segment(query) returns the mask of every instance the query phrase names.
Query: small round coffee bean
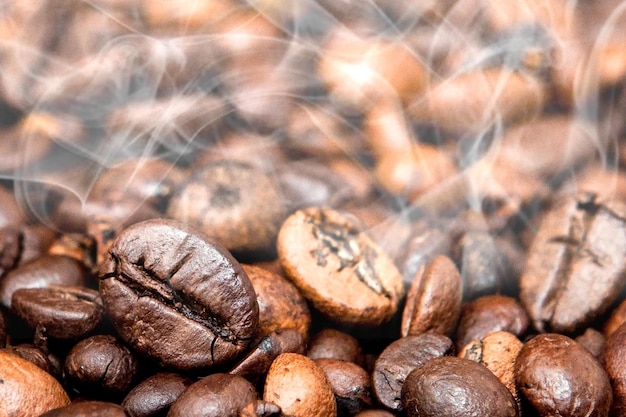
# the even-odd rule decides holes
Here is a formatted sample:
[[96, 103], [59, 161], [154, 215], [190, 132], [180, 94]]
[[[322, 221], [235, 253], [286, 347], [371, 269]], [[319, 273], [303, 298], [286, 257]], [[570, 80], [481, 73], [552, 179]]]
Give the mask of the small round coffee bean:
[[49, 410], [68, 405], [70, 400], [67, 394], [57, 380], [29, 361], [9, 353], [0, 351], [0, 399], [0, 415], [5, 416], [37, 417]]
[[167, 210], [169, 216], [199, 229], [234, 253], [255, 253], [273, 250], [277, 234], [284, 217], [284, 209], [278, 188], [271, 177], [251, 166], [235, 161], [221, 160], [206, 166], [187, 182], [182, 184], [178, 192], [172, 197]]
[[154, 417], [165, 415], [174, 401], [194, 382], [190, 379], [175, 373], [159, 373], [149, 377], [134, 387], [126, 396], [122, 402], [121, 405], [128, 414], [133, 417]]
[[115, 337], [108, 335], [96, 335], [78, 342], [70, 351], [65, 359], [64, 370], [68, 383], [76, 390], [81, 393], [101, 393], [117, 395], [126, 393], [132, 385], [138, 373], [138, 362], [134, 355], [128, 348], [117, 341]]
[[85, 284], [86, 272], [82, 263], [70, 257], [57, 255], [45, 255], [19, 266], [8, 273], [0, 282], [0, 301], [3, 306], [9, 309], [11, 308], [11, 297], [16, 290], [23, 288], [40, 288], [55, 284], [60, 285], [68, 285], [81, 286]]
[[409, 373], [433, 359], [451, 353], [453, 346], [452, 341], [444, 335], [433, 333], [424, 333], [417, 335], [411, 335], [398, 339], [391, 343], [381, 352], [374, 365], [374, 371], [372, 375], [372, 387], [377, 400], [386, 407], [392, 410], [401, 410], [401, 394], [402, 388]]
[[397, 310], [400, 301], [404, 294], [402, 278], [394, 263], [382, 249], [364, 233], [362, 233], [351, 219], [332, 209], [312, 207], [294, 213], [285, 221], [280, 230], [277, 242], [278, 255], [286, 274], [298, 288], [307, 300], [328, 318], [342, 324], [370, 327], [379, 325], [390, 320]]
[[619, 327], [608, 337], [604, 351], [602, 356], [605, 368], [612, 386], [613, 400], [612, 415], [617, 416], [621, 416], [626, 414], [626, 363], [623, 361], [626, 354], [626, 323]]
[[237, 416], [243, 408], [257, 400], [257, 394], [254, 386], [243, 377], [228, 374], [216, 373], [203, 378], [188, 387], [171, 406], [167, 416], [172, 417], [212, 417]]
[[94, 329], [100, 322], [104, 308], [98, 292], [84, 287], [54, 285], [42, 288], [23, 288], [14, 292], [12, 298], [12, 308], [15, 313], [33, 328], [40, 329], [48, 336], [61, 339], [69, 339], [81, 337]]
[[490, 333], [498, 331], [506, 331], [511, 333], [518, 337], [522, 336], [526, 332], [529, 322], [529, 317], [525, 310], [516, 299], [508, 296], [498, 295], [494, 294], [480, 297], [463, 305], [460, 318], [456, 330], [455, 340], [458, 351], [473, 340], [481, 339]]
[[334, 359], [318, 359], [314, 361], [324, 372], [332, 388], [337, 405], [337, 412], [339, 416], [351, 416], [372, 406], [372, 400], [370, 376], [363, 368], [353, 363]]
[[70, 405], [49, 411], [41, 415], [40, 417], [133, 417], [125, 412], [121, 406], [110, 402], [96, 401], [84, 401], [82, 402], [76, 402]]
[[256, 338], [260, 339], [277, 330], [294, 328], [301, 333], [306, 340], [308, 336], [311, 323], [311, 315], [305, 299], [293, 284], [279, 275], [257, 266], [243, 264], [242, 266], [254, 288], [259, 306], [259, 323]]
[[506, 387], [485, 366], [469, 360], [451, 356], [445, 356], [430, 360], [410, 373], [407, 377], [401, 393], [402, 407], [408, 417], [436, 417], [445, 416], [452, 417], [483, 416], [519, 417], [518, 408], [512, 395]]
[[332, 388], [323, 371], [313, 360], [295, 353], [284, 353], [276, 358], [272, 364], [267, 374], [264, 389], [263, 399], [277, 405], [281, 408], [284, 415], [299, 417], [317, 416], [322, 417], [335, 417], [337, 413], [337, 407]]
[[314, 335], [309, 344], [307, 352], [307, 356], [312, 359], [336, 359], [354, 363], [360, 366], [364, 365], [364, 354], [361, 346], [357, 338], [347, 333], [335, 329], [327, 328], [320, 331]]
[[449, 336], [453, 332], [458, 320], [461, 311], [462, 295], [462, 287], [461, 276], [456, 266], [451, 259], [443, 255], [438, 255], [424, 268], [419, 271], [414, 278], [408, 293], [405, 307], [402, 315], [401, 332], [402, 336], [424, 333], [430, 331], [440, 333]]
[[574, 417], [581, 416], [608, 416], [612, 401], [611, 388], [607, 374], [598, 361], [583, 347], [567, 336], [551, 333], [536, 336], [524, 344], [517, 358], [515, 366], [515, 378], [520, 391], [540, 416], [566, 415]]
[[197, 371], [232, 360], [242, 353], [256, 333], [258, 322], [258, 306], [253, 287], [241, 266], [224, 247], [193, 228], [172, 220], [158, 219], [138, 223], [124, 230], [113, 243], [105, 261], [100, 267], [100, 292], [107, 311], [118, 333], [127, 343], [141, 354], [157, 359], [164, 365], [176, 369]]

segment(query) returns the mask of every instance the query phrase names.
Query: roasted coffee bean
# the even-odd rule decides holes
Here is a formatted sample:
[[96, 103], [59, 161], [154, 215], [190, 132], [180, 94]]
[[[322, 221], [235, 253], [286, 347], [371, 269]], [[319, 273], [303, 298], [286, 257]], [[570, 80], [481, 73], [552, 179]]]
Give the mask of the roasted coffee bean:
[[302, 334], [304, 340], [308, 339], [311, 322], [311, 315], [305, 299], [293, 284], [279, 275], [262, 268], [251, 265], [242, 265], [245, 272], [253, 285], [256, 295], [259, 308], [259, 322], [256, 339], [262, 339], [276, 330], [295, 329]]
[[382, 352], [376, 360], [372, 377], [372, 387], [377, 400], [386, 407], [396, 411], [401, 409], [401, 391], [407, 377], [413, 370], [425, 364], [434, 358], [440, 357], [451, 353], [453, 346], [452, 341], [444, 335], [433, 333], [424, 333], [417, 335], [410, 335], [396, 340], [388, 345]]
[[609, 338], [626, 320], [626, 298], [612, 311], [609, 317], [605, 322], [603, 326], [603, 333], [606, 338]]
[[603, 354], [606, 342], [606, 337], [600, 332], [592, 328], [587, 328], [584, 333], [579, 336], [575, 338], [575, 341], [585, 348], [597, 359], [601, 359]]
[[472, 340], [481, 339], [490, 333], [498, 331], [506, 331], [511, 333], [518, 337], [522, 336], [526, 332], [529, 322], [528, 314], [516, 299], [508, 296], [498, 295], [485, 295], [463, 305], [460, 319], [457, 326], [455, 339], [456, 345], [459, 350]]
[[32, 363], [47, 373], [53, 376], [60, 376], [61, 374], [60, 370], [56, 369], [49, 356], [41, 349], [31, 344], [22, 344], [14, 346], [8, 346], [0, 351], [15, 355]]
[[511, 393], [519, 405], [520, 403], [520, 398], [516, 384], [515, 377], [514, 368], [517, 357], [523, 345], [523, 344], [514, 334], [504, 331], [497, 331], [489, 334], [482, 338], [470, 342], [459, 352], [458, 356], [462, 358], [472, 360], [486, 366], [507, 388]]
[[621, 325], [608, 337], [602, 357], [605, 369], [608, 375], [611, 384], [613, 396], [613, 404], [611, 414], [615, 416], [620, 416], [626, 414], [626, 368], [624, 360], [624, 356], [626, 353], [626, 325]]
[[566, 415], [574, 417], [579, 416], [608, 416], [612, 401], [611, 388], [607, 374], [598, 361], [584, 348], [573, 340], [563, 335], [548, 333], [534, 337], [523, 345], [515, 364], [515, 378], [520, 391], [540, 416]]
[[82, 394], [101, 393], [116, 395], [125, 394], [131, 387], [138, 373], [138, 362], [133, 353], [113, 336], [107, 335], [92, 336], [77, 343], [70, 351], [65, 359], [64, 370], [68, 383], [78, 392]]
[[0, 352], [0, 399], [0, 415], [9, 416], [37, 417], [49, 410], [68, 405], [70, 400], [60, 383], [49, 374], [30, 362], [15, 355], [5, 352]]
[[306, 349], [305, 335], [294, 329], [285, 329], [283, 330], [276, 330], [265, 337], [245, 356], [228, 372], [231, 374], [242, 376], [251, 381], [256, 382], [262, 379], [266, 374], [274, 360], [280, 355], [284, 353], [293, 353], [304, 354]]
[[[181, 186], [177, 193], [171, 199], [167, 212], [171, 217], [186, 223], [201, 230], [231, 251], [244, 254], [269, 251], [274, 247], [277, 233], [284, 218], [284, 209], [278, 188], [272, 178], [250, 166], [239, 162], [223, 160], [206, 166]], [[262, 206], [258, 206], [259, 201], [265, 202]]]
[[370, 376], [364, 369], [354, 363], [333, 359], [316, 359], [316, 364], [321, 367], [332, 388], [337, 405], [337, 416], [351, 416], [372, 406], [372, 400]]
[[114, 403], [98, 401], [85, 401], [81, 402], [77, 402], [67, 406], [49, 411], [41, 415], [40, 417], [131, 417], [131, 415], [127, 414], [122, 407]]
[[402, 336], [424, 333], [431, 331], [450, 336], [456, 326], [461, 310], [463, 287], [460, 274], [456, 266], [451, 259], [443, 255], [437, 255], [427, 266], [419, 270], [414, 278], [408, 293], [404, 310], [402, 315], [401, 332]]
[[93, 330], [100, 322], [104, 310], [101, 298], [97, 291], [82, 287], [53, 285], [42, 288], [22, 288], [13, 293], [11, 304], [14, 312], [33, 328], [40, 330], [46, 335], [54, 338], [65, 339], [79, 338]]
[[70, 257], [57, 255], [45, 255], [23, 264], [9, 272], [0, 282], [0, 302], [7, 308], [11, 308], [11, 298], [14, 292], [22, 288], [40, 288], [52, 285], [67, 285], [80, 286], [84, 285], [86, 276], [86, 271], [82, 263]]
[[341, 360], [354, 363], [358, 365], [363, 366], [365, 362], [364, 353], [362, 348], [358, 339], [350, 334], [335, 329], [327, 328], [316, 333], [309, 342], [307, 353], [308, 357], [315, 360], [324, 358]]
[[171, 405], [193, 382], [191, 379], [174, 373], [159, 373], [149, 377], [134, 387], [127, 395], [122, 402], [121, 405], [130, 416], [135, 417], [157, 417], [166, 415]]
[[49, 254], [69, 256], [83, 263], [88, 271], [93, 272], [97, 271], [97, 246], [96, 248], [97, 243], [93, 237], [80, 233], [63, 233], [51, 244], [47, 251]]
[[228, 374], [216, 373], [203, 378], [189, 386], [172, 405], [167, 415], [169, 417], [212, 417], [237, 416], [243, 408], [257, 400], [257, 394], [254, 386], [243, 377]]
[[286, 274], [298, 288], [307, 300], [324, 315], [332, 320], [342, 324], [372, 327], [389, 321], [396, 311], [404, 292], [401, 275], [388, 255], [347, 217], [331, 209], [312, 207], [295, 212], [285, 221], [280, 230], [277, 242], [278, 255]]
[[283, 414], [296, 417], [306, 417], [311, 416], [332, 417], [337, 415], [337, 407], [332, 387], [321, 368], [311, 359], [295, 353], [284, 353], [276, 358], [272, 364], [267, 374], [264, 389], [263, 399], [279, 406]]
[[527, 266], [520, 280], [520, 300], [528, 312], [536, 330], [570, 333], [580, 330], [604, 313], [615, 301], [626, 284], [623, 275], [626, 268], [626, 207], [617, 202], [611, 201], [605, 203], [597, 200], [592, 193], [566, 197], [557, 203], [545, 216], [529, 251]]
[[114, 242], [105, 261], [100, 267], [100, 291], [107, 311], [119, 335], [132, 347], [142, 354], [156, 359], [166, 366], [182, 370], [198, 370], [233, 360], [243, 352], [256, 333], [258, 322], [258, 306], [254, 289], [241, 266], [224, 247], [193, 228], [171, 220], [151, 220], [130, 226]]
[[23, 236], [19, 229], [11, 226], [6, 226], [0, 229], [0, 278], [4, 276], [9, 271], [15, 267], [20, 259], [22, 250]]
[[408, 375], [402, 389], [402, 408], [408, 417], [463, 416], [508, 416], [515, 417], [519, 415], [518, 408], [512, 395], [506, 387], [485, 366], [469, 360], [450, 356], [432, 359], [422, 366], [417, 368]]

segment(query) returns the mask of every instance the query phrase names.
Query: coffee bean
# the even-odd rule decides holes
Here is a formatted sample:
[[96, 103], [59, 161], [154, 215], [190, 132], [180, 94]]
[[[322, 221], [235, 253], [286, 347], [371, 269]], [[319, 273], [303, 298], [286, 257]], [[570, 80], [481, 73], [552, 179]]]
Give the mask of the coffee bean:
[[612, 311], [609, 317], [605, 322], [603, 326], [603, 333], [606, 338], [610, 337], [626, 320], [626, 298]]
[[311, 315], [305, 299], [293, 284], [279, 275], [259, 267], [251, 265], [242, 265], [254, 288], [259, 306], [259, 322], [256, 339], [260, 339], [277, 330], [295, 329], [301, 333], [304, 340], [308, 339], [311, 322]]
[[430, 331], [447, 335], [451, 335], [456, 325], [461, 311], [462, 295], [463, 290], [460, 273], [451, 259], [443, 255], [438, 255], [424, 268], [419, 270], [414, 278], [408, 293], [404, 310], [402, 315], [401, 332], [402, 336], [424, 333]]
[[230, 374], [237, 375], [244, 377], [250, 381], [257, 382], [263, 379], [275, 358], [284, 353], [293, 353], [304, 354], [306, 347], [305, 337], [298, 331], [294, 329], [285, 329], [283, 330], [276, 330], [265, 337], [231, 369]]
[[[206, 166], [180, 187], [178, 191], [172, 198], [167, 210], [168, 215], [203, 231], [231, 251], [244, 254], [270, 251], [274, 246], [277, 233], [284, 216], [284, 209], [278, 188], [272, 178], [252, 167], [239, 162], [223, 160]], [[259, 201], [266, 202], [259, 207]]]
[[584, 333], [579, 336], [575, 338], [575, 341], [585, 348], [597, 359], [601, 359], [603, 354], [606, 342], [606, 337], [600, 332], [592, 328], [587, 328]]
[[0, 350], [0, 351], [12, 354], [28, 361], [35, 365], [47, 373], [53, 376], [60, 376], [61, 374], [60, 370], [57, 370], [51, 361], [49, 356], [41, 349], [31, 344], [21, 344], [14, 346], [8, 346]]
[[93, 237], [80, 233], [63, 233], [50, 245], [47, 252], [53, 255], [62, 255], [71, 257], [81, 262], [90, 273], [95, 273], [97, 270], [97, 261], [96, 257], [97, 251], [97, 243]]
[[122, 402], [121, 405], [130, 416], [137, 417], [150, 417], [165, 416], [171, 405], [194, 381], [178, 374], [170, 373], [159, 373], [149, 377], [134, 387], [126, 396]]
[[332, 388], [323, 371], [313, 360], [295, 353], [284, 353], [276, 358], [272, 364], [267, 374], [264, 389], [263, 399], [277, 405], [281, 408], [284, 415], [299, 417], [311, 416], [330, 417], [336, 416], [337, 408]]
[[417, 368], [408, 375], [402, 389], [402, 406], [407, 417], [464, 416], [519, 416], [518, 409], [513, 397], [506, 387], [485, 366], [469, 360], [450, 356], [445, 356], [430, 360], [422, 366]]
[[80, 286], [85, 284], [86, 272], [82, 264], [78, 261], [72, 258], [66, 256], [52, 255], [45, 255], [24, 264], [23, 264], [9, 272], [0, 282], [0, 302], [7, 308], [11, 309], [11, 298], [14, 292], [22, 288], [40, 288], [55, 284], [60, 285], [69, 285]]
[[362, 368], [354, 363], [333, 359], [316, 359], [315, 363], [320, 366], [332, 388], [336, 400], [338, 416], [351, 416], [372, 406], [372, 399], [370, 377], [368, 373]]
[[528, 314], [516, 299], [508, 296], [498, 295], [485, 295], [463, 305], [460, 319], [457, 326], [455, 339], [456, 345], [459, 350], [472, 340], [481, 339], [490, 333], [500, 331], [506, 331], [511, 333], [518, 337], [522, 336], [526, 332], [529, 322]]
[[608, 416], [612, 401], [611, 388], [607, 374], [596, 359], [584, 348], [573, 340], [563, 335], [547, 333], [537, 336], [525, 343], [517, 358], [515, 366], [515, 378], [520, 391], [540, 416], [564, 415], [573, 416]]
[[398, 309], [398, 305], [404, 293], [401, 275], [391, 260], [382, 249], [356, 227], [350, 219], [335, 210], [313, 207], [298, 211], [290, 216], [281, 227], [277, 242], [277, 248], [280, 261], [286, 274], [298, 288], [307, 300], [324, 315], [332, 320], [345, 325], [375, 326], [389, 321]]
[[623, 360], [626, 348], [626, 325], [621, 325], [608, 337], [602, 358], [604, 363], [604, 367], [608, 375], [611, 384], [613, 396], [613, 403], [611, 415], [618, 416], [626, 414], [626, 367]]
[[241, 410], [238, 417], [277, 417], [281, 415], [281, 408], [276, 405], [272, 403], [261, 400], [257, 401], [249, 404]]
[[100, 267], [100, 291], [107, 311], [119, 335], [132, 347], [142, 354], [156, 359], [166, 366], [178, 369], [195, 371], [233, 360], [242, 353], [256, 333], [258, 321], [258, 307], [253, 287], [240, 265], [223, 246], [190, 227], [171, 220], [149, 220], [127, 228], [114, 242], [105, 261]]
[[0, 399], [0, 415], [11, 416], [37, 417], [49, 410], [68, 405], [70, 400], [67, 394], [57, 380], [30, 362], [12, 354], [0, 351]]
[[396, 340], [388, 345], [379, 356], [375, 363], [374, 371], [372, 375], [372, 385], [373, 391], [378, 401], [387, 408], [397, 411], [401, 409], [401, 391], [407, 377], [414, 369], [422, 366], [432, 359], [450, 354], [453, 347], [452, 341], [446, 336], [434, 333], [424, 333], [416, 335], [410, 335]]
[[626, 265], [624, 254], [626, 253], [626, 207], [619, 203], [598, 201], [594, 194], [583, 194], [564, 198], [546, 214], [529, 251], [526, 269], [520, 280], [520, 300], [528, 312], [536, 330], [570, 333], [580, 330], [606, 311], [617, 298], [626, 283], [622, 278]]
[[0, 229], [0, 277], [2, 277], [16, 266], [21, 257], [22, 246], [23, 242], [23, 236], [19, 229], [11, 226], [6, 226]]
[[110, 402], [96, 401], [85, 401], [83, 402], [77, 402], [70, 405], [49, 411], [41, 415], [40, 417], [119, 417], [130, 417], [121, 406]]
[[169, 417], [211, 417], [236, 416], [247, 405], [257, 400], [257, 394], [253, 385], [241, 376], [217, 373], [203, 378], [189, 386], [172, 405], [167, 415]]
[[334, 329], [326, 328], [321, 330], [314, 335], [309, 343], [307, 352], [307, 356], [312, 359], [336, 359], [354, 363], [361, 366], [364, 366], [364, 353], [358, 339], [350, 334]]
[[125, 394], [131, 387], [138, 373], [138, 363], [133, 353], [125, 346], [118, 342], [114, 336], [106, 335], [92, 336], [77, 343], [70, 351], [65, 359], [64, 370], [68, 383], [77, 391], [82, 394], [100, 393], [116, 395]]
[[61, 339], [69, 339], [78, 338], [92, 331], [100, 322], [104, 310], [100, 296], [97, 291], [82, 287], [54, 285], [42, 288], [24, 288], [14, 291], [11, 302], [13, 311], [22, 319], [32, 327], [40, 330], [48, 336]]

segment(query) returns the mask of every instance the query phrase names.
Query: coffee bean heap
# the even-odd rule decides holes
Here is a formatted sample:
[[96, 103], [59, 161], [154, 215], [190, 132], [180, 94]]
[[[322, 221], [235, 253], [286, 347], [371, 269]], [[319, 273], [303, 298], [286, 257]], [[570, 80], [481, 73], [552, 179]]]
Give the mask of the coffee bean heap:
[[626, 36], [626, 4], [619, 1], [518, 0], [374, 1], [168, 0], [44, 0], [33, 2], [6, 1], [0, 9], [0, 326], [0, 416], [243, 417], [625, 416], [626, 412]]

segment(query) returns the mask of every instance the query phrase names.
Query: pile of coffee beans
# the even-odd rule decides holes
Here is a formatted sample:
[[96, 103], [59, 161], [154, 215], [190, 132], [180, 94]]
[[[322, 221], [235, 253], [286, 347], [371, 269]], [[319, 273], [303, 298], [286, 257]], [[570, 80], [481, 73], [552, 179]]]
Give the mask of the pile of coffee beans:
[[34, 2], [4, 1], [0, 12], [0, 417], [205, 417], [574, 416], [624, 417], [626, 413], [626, 34], [626, 4], [618, 0], [455, 0], [408, 2], [397, 0], [193, 0], [43, 0]]

